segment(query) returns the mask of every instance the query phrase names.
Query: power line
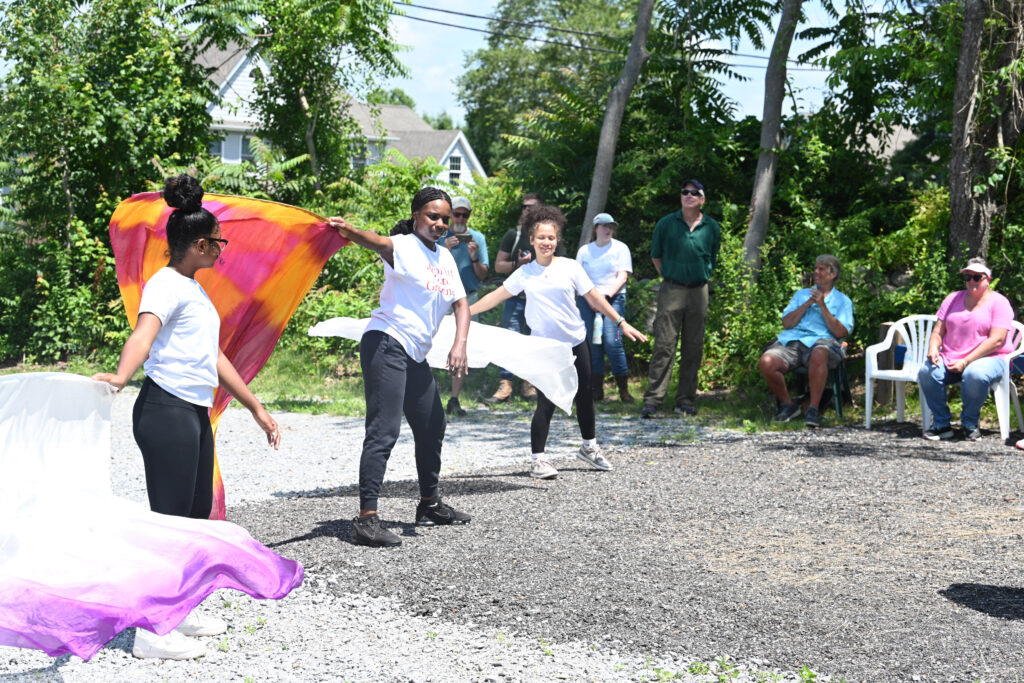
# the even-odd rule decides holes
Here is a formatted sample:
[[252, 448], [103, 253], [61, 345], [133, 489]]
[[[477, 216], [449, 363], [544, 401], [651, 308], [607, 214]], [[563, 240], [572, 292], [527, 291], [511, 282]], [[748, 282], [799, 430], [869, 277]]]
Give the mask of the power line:
[[517, 25], [532, 28], [536, 28], [585, 36], [601, 38], [609, 40], [615, 40], [610, 36], [604, 34], [561, 28], [543, 24], [483, 15], [480, 15], [408, 3], [401, 5], [420, 9], [492, 21]]
[[400, 16], [405, 18], [432, 24], [466, 30], [504, 37], [514, 38], [526, 41], [531, 41], [576, 49], [613, 54], [621, 54], [616, 51], [604, 48], [590, 47], [526, 36], [511, 34], [503, 32], [458, 25], [392, 12], [392, 16]]

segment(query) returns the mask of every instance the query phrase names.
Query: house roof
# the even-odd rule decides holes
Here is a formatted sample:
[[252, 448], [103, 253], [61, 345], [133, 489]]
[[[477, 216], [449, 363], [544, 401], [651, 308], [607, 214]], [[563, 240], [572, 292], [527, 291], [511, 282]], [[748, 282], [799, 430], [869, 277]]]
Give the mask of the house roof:
[[391, 134], [398, 139], [389, 140], [388, 147], [395, 148], [409, 159], [432, 157], [436, 160], [443, 160], [459, 134], [458, 130], [428, 130], [426, 131], [396, 131]]
[[386, 137], [400, 137], [395, 134], [401, 132], [434, 132], [432, 128], [409, 107], [404, 105], [378, 105], [379, 113], [379, 120], [375, 121], [372, 113], [371, 106], [367, 104], [349, 100], [349, 113], [359, 124], [364, 135], [371, 139], [380, 139], [382, 129]]
[[209, 77], [217, 88], [221, 87], [241, 60], [245, 58], [247, 51], [236, 43], [230, 43], [222, 50], [213, 44], [197, 58], [200, 65], [212, 70]]

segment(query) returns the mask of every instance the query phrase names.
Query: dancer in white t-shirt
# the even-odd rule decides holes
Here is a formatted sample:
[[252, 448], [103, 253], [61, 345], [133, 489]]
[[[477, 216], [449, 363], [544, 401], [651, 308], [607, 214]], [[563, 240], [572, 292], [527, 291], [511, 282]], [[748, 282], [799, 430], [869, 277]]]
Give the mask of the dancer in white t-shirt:
[[[164, 200], [175, 209], [166, 222], [170, 262], [147, 281], [142, 294], [136, 327], [122, 349], [116, 373], [98, 373], [92, 378], [122, 389], [143, 363], [146, 376], [133, 409], [133, 432], [144, 461], [147, 489], [151, 510], [164, 514], [208, 520], [213, 502], [214, 444], [208, 409], [213, 405], [214, 391], [219, 384], [251, 412], [273, 448], [278, 448], [281, 436], [277, 424], [247, 386], [219, 346], [220, 317], [202, 287], [194, 278], [196, 271], [214, 266], [229, 241], [221, 238], [221, 227], [212, 213], [202, 207], [203, 188], [195, 178], [185, 174], [165, 181]], [[177, 629], [162, 637], [143, 629], [137, 630], [133, 652], [136, 656], [182, 659], [203, 655], [205, 646], [182, 635], [216, 635], [227, 630], [223, 621], [192, 612]]]
[[366, 428], [360, 465], [360, 515], [353, 520], [353, 543], [377, 547], [399, 546], [402, 539], [382, 525], [377, 513], [379, 493], [389, 457], [398, 438], [403, 411], [413, 433], [421, 499], [415, 512], [416, 526], [462, 525], [470, 522], [470, 516], [443, 503], [438, 492], [441, 449], [447, 423], [435, 380], [425, 359], [442, 319], [450, 307], [454, 310], [456, 322], [455, 340], [448, 357], [448, 370], [456, 377], [467, 374], [467, 342], [470, 317], [465, 291], [452, 253], [436, 244], [446, 231], [451, 217], [451, 198], [442, 190], [428, 186], [416, 194], [411, 203], [412, 217], [398, 222], [388, 237], [355, 228], [339, 217], [329, 219], [342, 236], [377, 253], [384, 263], [385, 281], [380, 296], [380, 307], [373, 312], [359, 345], [366, 404]]
[[[576, 304], [576, 297], [582, 295], [593, 309], [615, 321], [623, 334], [633, 340], [647, 341], [646, 337], [619, 315], [595, 286], [577, 261], [554, 255], [565, 224], [565, 217], [556, 206], [540, 206], [530, 211], [524, 220], [524, 225], [536, 254], [534, 261], [518, 269], [499, 287], [470, 307], [471, 315], [483, 312], [522, 292], [526, 293], [526, 321], [533, 335], [564, 341], [572, 345], [578, 379], [578, 387], [575, 402], [583, 444], [577, 456], [598, 470], [611, 470], [611, 465], [603, 455], [596, 441], [596, 421], [591, 382], [591, 357], [584, 324]], [[555, 406], [541, 392], [531, 426], [532, 476], [543, 479], [555, 478], [558, 472], [545, 457], [546, 441]]]

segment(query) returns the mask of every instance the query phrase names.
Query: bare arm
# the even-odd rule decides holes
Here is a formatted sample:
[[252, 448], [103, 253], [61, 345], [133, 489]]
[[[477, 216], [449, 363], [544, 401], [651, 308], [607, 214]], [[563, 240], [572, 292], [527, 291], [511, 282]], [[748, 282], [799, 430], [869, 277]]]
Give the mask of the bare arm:
[[219, 351], [217, 366], [218, 377], [220, 385], [225, 389], [237, 400], [250, 411], [254, 419], [267, 435], [268, 444], [277, 449], [279, 448], [281, 437], [278, 425], [247, 386], [234, 367], [222, 351]]
[[504, 286], [500, 286], [486, 295], [468, 308], [470, 315], [476, 315], [491, 309], [513, 296]]
[[106, 382], [114, 386], [120, 391], [131, 379], [147, 357], [154, 341], [162, 326], [160, 319], [153, 313], [141, 313], [138, 318], [136, 327], [126, 342], [121, 353], [116, 373], [97, 373], [92, 376], [93, 380]]
[[467, 375], [467, 344], [470, 319], [469, 305], [466, 298], [461, 298], [453, 303], [453, 307], [456, 324], [456, 332], [454, 342], [447, 360], [447, 370], [455, 377], [461, 377]]
[[340, 217], [331, 217], [329, 220], [331, 227], [337, 230], [340, 235], [358, 245], [371, 250], [379, 254], [383, 260], [393, 267], [394, 263], [393, 255], [394, 247], [392, 240], [389, 236], [380, 235], [374, 232], [359, 229], [352, 226]]
[[514, 261], [512, 260], [510, 252], [499, 250], [496, 257], [494, 268], [497, 273], [506, 274], [510, 273], [514, 270], [516, 265]]
[[1005, 341], [1008, 331], [1007, 329], [994, 328], [990, 330], [988, 337], [977, 346], [964, 358], [953, 363], [950, 367], [951, 370], [962, 372], [971, 362], [988, 356], [1001, 347]]
[[478, 280], [482, 282], [486, 279], [488, 270], [487, 265], [485, 265], [480, 257], [480, 248], [474, 239], [467, 244], [467, 249], [472, 261], [472, 265], [474, 273]]
[[613, 296], [619, 292], [628, 280], [629, 272], [624, 270], [618, 272], [616, 275], [616, 279], [608, 286], [606, 295]]
[[938, 319], [933, 327], [932, 333], [929, 339], [929, 344], [928, 357], [933, 365], [939, 365], [941, 362], [940, 350], [942, 345], [942, 340], [945, 333], [945, 322]]
[[632, 340], [647, 342], [647, 337], [638, 331], [622, 318], [620, 318], [619, 314], [595, 287], [586, 293], [584, 297], [593, 309], [611, 320], [617, 320], [620, 328], [623, 334]]
[[663, 275], [662, 274], [661, 266], [662, 258], [652, 258], [652, 262], [659, 276]]

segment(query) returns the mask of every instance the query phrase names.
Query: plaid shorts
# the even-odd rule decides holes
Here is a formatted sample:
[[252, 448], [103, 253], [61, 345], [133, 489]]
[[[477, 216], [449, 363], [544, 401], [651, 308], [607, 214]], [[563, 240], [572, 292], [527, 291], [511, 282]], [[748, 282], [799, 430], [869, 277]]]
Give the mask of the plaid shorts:
[[844, 352], [840, 342], [830, 338], [823, 338], [816, 341], [810, 348], [801, 342], [796, 340], [792, 341], [785, 345], [781, 344], [777, 339], [767, 346], [764, 353], [781, 359], [786, 364], [786, 373], [798, 367], [807, 367], [813, 348], [824, 347], [828, 352], [828, 358], [827, 365], [830, 370], [836, 367], [844, 360]]

